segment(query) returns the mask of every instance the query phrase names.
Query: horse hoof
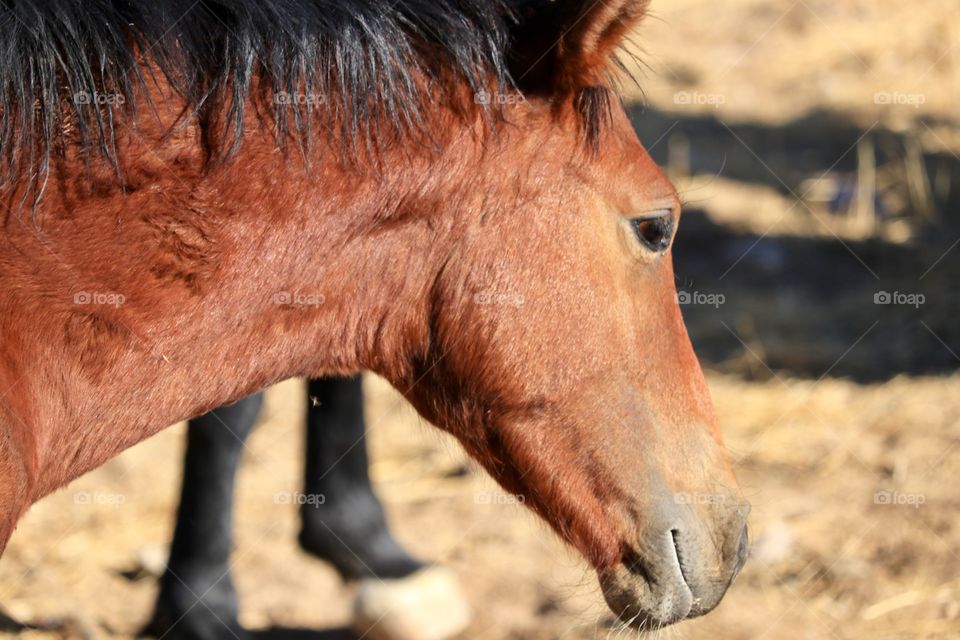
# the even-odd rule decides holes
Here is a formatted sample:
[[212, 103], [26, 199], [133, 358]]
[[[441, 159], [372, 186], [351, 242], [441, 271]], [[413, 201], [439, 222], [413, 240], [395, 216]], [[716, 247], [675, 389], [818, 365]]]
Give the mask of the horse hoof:
[[169, 580], [175, 575], [170, 572], [163, 584], [151, 620], [137, 637], [148, 637], [166, 640], [249, 640], [250, 636], [240, 625], [237, 619], [237, 604], [236, 593], [229, 576], [211, 579], [202, 575], [189, 575], [185, 572], [181, 573], [185, 582]]
[[471, 621], [472, 612], [455, 575], [449, 569], [434, 566], [425, 568], [404, 578], [384, 580], [366, 579], [361, 582], [355, 603], [353, 630], [360, 636], [370, 640], [445, 640], [463, 631]]

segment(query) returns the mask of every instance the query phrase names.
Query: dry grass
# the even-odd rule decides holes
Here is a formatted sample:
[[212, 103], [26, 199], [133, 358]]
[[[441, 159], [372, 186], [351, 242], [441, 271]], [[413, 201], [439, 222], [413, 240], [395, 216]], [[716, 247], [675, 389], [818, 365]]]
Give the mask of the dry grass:
[[[901, 379], [868, 387], [848, 382], [778, 379], [751, 384], [730, 376], [711, 375], [711, 386], [744, 489], [753, 503], [753, 559], [717, 612], [664, 634], [684, 638], [946, 638], [960, 630], [960, 530], [955, 526], [960, 505], [953, 480], [960, 472], [960, 398], [954, 392], [960, 377]], [[494, 485], [480, 473], [457, 473], [467, 462], [457, 447], [424, 425], [382, 381], [369, 381], [373, 471], [402, 541], [422, 556], [442, 561], [457, 570], [477, 611], [477, 619], [464, 638], [596, 638], [610, 633], [611, 622], [588, 569], [535, 519], [517, 506], [482, 503]], [[0, 567], [0, 598], [7, 612], [29, 622], [50, 624], [59, 631], [24, 633], [21, 638], [69, 636], [84, 628], [101, 637], [129, 637], [147, 614], [155, 586], [150, 578], [132, 581], [120, 575], [163, 547], [169, 528], [180, 439], [178, 428], [159, 435], [37, 505], [21, 525]], [[303, 398], [299, 385], [287, 383], [270, 394], [267, 421], [252, 438], [241, 479], [235, 573], [243, 599], [243, 620], [250, 626], [324, 629], [345, 623], [349, 598], [328, 568], [301, 555], [295, 544], [295, 508], [274, 503], [273, 494], [298, 487], [299, 411]], [[81, 492], [125, 496], [121, 506], [75, 504]], [[923, 504], [876, 504], [875, 494], [884, 489], [901, 496], [922, 496]]]
[[[706, 0], [675, 0], [653, 4], [652, 18], [641, 30], [642, 57], [649, 67], [641, 85], [650, 103], [682, 112], [711, 112], [713, 104], [676, 104], [677, 91], [720, 97], [723, 117], [731, 122], [746, 119], [775, 123], [788, 121], [811, 111], [826, 109], [850, 115], [866, 127], [878, 122], [896, 129], [924, 129], [921, 119], [932, 125], [928, 143], [937, 145], [935, 134], [958, 149], [956, 97], [960, 91], [960, 20], [953, 0], [923, 0], [911, 3], [876, 2], [872, 0], [732, 0], [720, 5]], [[877, 93], [890, 93], [892, 104], [878, 104]]]

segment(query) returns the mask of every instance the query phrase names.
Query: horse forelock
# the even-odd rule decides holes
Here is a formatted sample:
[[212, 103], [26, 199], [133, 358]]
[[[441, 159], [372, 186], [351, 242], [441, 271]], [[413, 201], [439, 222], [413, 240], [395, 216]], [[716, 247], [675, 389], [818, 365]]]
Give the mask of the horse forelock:
[[219, 130], [212, 136], [227, 154], [241, 143], [250, 99], [260, 100], [272, 113], [279, 144], [293, 138], [306, 148], [317, 129], [330, 126], [332, 112], [337, 130], [330, 132], [348, 147], [367, 146], [383, 126], [405, 133], [425, 133], [424, 111], [434, 89], [452, 85], [449, 75], [477, 92], [492, 85], [505, 88], [511, 84], [505, 58], [510, 10], [497, 0], [338, 0], [295, 2], [287, 0], [214, 2], [129, 0], [17, 0], [0, 9], [0, 167], [0, 179], [43, 176], [68, 133], [82, 146], [113, 160], [119, 119], [149, 108], [150, 90], [158, 81], [171, 87], [203, 122], [216, 122]]
[[[171, 89], [184, 103], [186, 116], [198, 118], [208, 158], [229, 159], [241, 144], [251, 108], [270, 119], [278, 146], [292, 144], [310, 156], [318, 136], [326, 136], [348, 161], [360, 155], [375, 157], [381, 140], [399, 137], [430, 145], [435, 143], [428, 112], [444, 100], [475, 118], [481, 112], [489, 125], [502, 116], [503, 98], [529, 88], [548, 94], [544, 78], [562, 74], [542, 63], [563, 46], [555, 36], [572, 28], [564, 22], [539, 24], [547, 0], [243, 0], [195, 2], [191, 0], [15, 0], [0, 7], [0, 189], [28, 182], [24, 197], [41, 197], [51, 163], [67, 144], [110, 161], [120, 174], [115, 141], [125, 121], [133, 120], [139, 112], [155, 112], [153, 101], [158, 87]], [[592, 75], [576, 101], [586, 137], [595, 141], [604, 117], [606, 94]], [[526, 51], [524, 43], [534, 33], [545, 51]]]

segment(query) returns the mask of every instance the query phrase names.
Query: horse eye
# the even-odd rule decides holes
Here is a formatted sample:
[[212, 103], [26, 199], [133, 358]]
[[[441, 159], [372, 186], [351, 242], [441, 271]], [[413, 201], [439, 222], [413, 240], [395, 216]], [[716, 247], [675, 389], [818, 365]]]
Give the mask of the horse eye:
[[673, 217], [668, 213], [658, 213], [654, 215], [630, 219], [631, 227], [640, 243], [650, 250], [659, 253], [666, 251], [670, 245], [673, 233]]

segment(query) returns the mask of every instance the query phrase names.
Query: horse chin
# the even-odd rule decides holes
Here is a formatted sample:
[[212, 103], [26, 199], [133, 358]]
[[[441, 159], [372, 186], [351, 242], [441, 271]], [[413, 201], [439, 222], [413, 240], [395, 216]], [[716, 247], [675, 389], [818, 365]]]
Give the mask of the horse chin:
[[612, 570], [601, 573], [599, 577], [602, 593], [611, 611], [628, 627], [640, 630], [655, 630], [698, 614], [694, 612], [694, 597], [691, 590], [682, 579], [661, 581], [645, 579], [622, 564]]

